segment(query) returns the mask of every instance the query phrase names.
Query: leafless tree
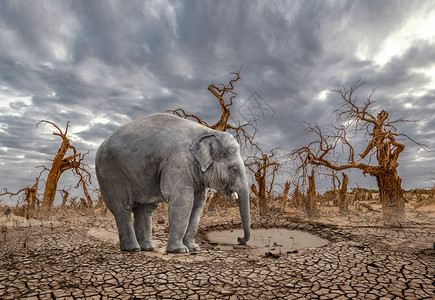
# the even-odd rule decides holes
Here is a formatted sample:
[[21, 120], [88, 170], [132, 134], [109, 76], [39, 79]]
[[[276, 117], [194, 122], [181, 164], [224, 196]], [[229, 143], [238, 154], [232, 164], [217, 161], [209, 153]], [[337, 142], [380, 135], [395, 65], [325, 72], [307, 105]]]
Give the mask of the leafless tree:
[[61, 208], [64, 208], [66, 205], [68, 198], [70, 194], [69, 191], [65, 190], [67, 189], [63, 189], [61, 190], [62, 196], [62, 201]]
[[257, 186], [254, 184], [251, 185], [251, 191], [255, 194], [258, 199], [258, 205], [260, 212], [265, 212], [269, 209], [268, 205], [267, 200], [272, 198], [272, 192], [275, 180], [276, 174], [281, 164], [279, 163], [277, 153], [277, 148], [271, 150], [269, 154], [261, 151], [256, 155], [252, 155], [247, 157], [247, 161], [245, 163], [246, 167], [254, 174], [255, 181], [257, 182]]
[[[78, 180], [77, 187], [81, 186], [85, 195], [88, 205], [92, 206], [92, 201], [88, 191], [88, 185], [91, 184], [91, 176], [88, 165], [84, 161], [85, 155], [88, 153], [79, 153], [73, 145], [72, 146], [67, 135], [69, 127], [69, 121], [67, 124], [64, 132], [55, 124], [46, 120], [42, 120], [37, 123], [37, 126], [42, 123], [51, 124], [57, 131], [53, 132], [53, 135], [61, 137], [61, 144], [56, 154], [53, 159], [50, 167], [40, 166], [43, 170], [42, 172], [47, 171], [49, 172], [45, 181], [45, 187], [42, 202], [42, 206], [45, 208], [50, 208], [54, 201], [56, 193], [58, 181], [63, 173], [68, 170], [72, 170], [74, 175], [78, 176]], [[66, 156], [69, 150], [73, 154]]]
[[[397, 169], [399, 156], [406, 146], [398, 139], [407, 139], [423, 147], [426, 145], [418, 143], [405, 134], [397, 132], [397, 124], [408, 121], [405, 116], [390, 122], [388, 111], [382, 110], [377, 114], [373, 108], [373, 89], [361, 104], [355, 92], [365, 83], [358, 81], [349, 88], [339, 84], [333, 91], [340, 97], [342, 104], [334, 113], [335, 117], [330, 132], [326, 133], [315, 123], [306, 125], [306, 131], [310, 134], [315, 136], [314, 141], [291, 152], [291, 156], [299, 161], [299, 168], [305, 168], [308, 164], [327, 168], [338, 171], [355, 168], [376, 178], [380, 193], [380, 198], [382, 202], [385, 221], [390, 224], [400, 222], [404, 216], [404, 201], [400, 178]], [[362, 134], [367, 140], [367, 145], [357, 157], [357, 150], [352, 142]], [[339, 164], [337, 160], [343, 152], [346, 156]]]
[[280, 207], [282, 213], [283, 212], [285, 211], [285, 207], [287, 203], [288, 199], [288, 195], [290, 190], [290, 187], [291, 185], [289, 181], [286, 181], [283, 191], [283, 194]]
[[311, 169], [311, 174], [308, 178], [308, 187], [307, 196], [309, 196], [305, 198], [305, 210], [308, 216], [311, 217], [316, 216], [318, 211], [317, 206], [317, 197], [315, 182], [315, 173], [314, 169]]
[[11, 196], [10, 197], [14, 196], [18, 196], [24, 199], [25, 206], [24, 213], [24, 217], [29, 220], [32, 216], [35, 208], [35, 206], [38, 200], [37, 197], [37, 193], [39, 181], [39, 177], [36, 177], [35, 182], [31, 187], [29, 187], [23, 188], [18, 191], [14, 193], [8, 192], [6, 188], [3, 188], [0, 193], [0, 196], [7, 195]]
[[209, 124], [201, 118], [195, 115], [187, 113], [181, 108], [166, 111], [173, 113], [173, 114], [183, 118], [190, 118], [203, 125], [210, 128], [221, 131], [228, 131], [233, 132], [238, 142], [247, 149], [253, 147], [259, 149], [257, 144], [254, 141], [256, 131], [251, 135], [246, 129], [253, 124], [251, 120], [243, 123], [239, 121], [237, 125], [228, 123], [231, 115], [231, 106], [233, 105], [233, 101], [237, 95], [234, 91], [234, 84], [239, 81], [240, 78], [241, 66], [238, 72], [232, 72], [229, 74], [236, 77], [230, 80], [228, 84], [212, 84], [207, 88], [218, 101], [221, 111], [221, 115], [218, 121], [212, 125]]

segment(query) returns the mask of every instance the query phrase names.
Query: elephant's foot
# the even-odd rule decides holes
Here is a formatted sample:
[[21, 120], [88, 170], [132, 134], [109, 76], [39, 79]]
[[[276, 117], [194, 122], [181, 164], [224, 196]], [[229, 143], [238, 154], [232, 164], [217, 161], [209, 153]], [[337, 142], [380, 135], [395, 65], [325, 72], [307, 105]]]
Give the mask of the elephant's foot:
[[189, 251], [189, 250], [184, 244], [180, 244], [170, 245], [168, 244], [166, 251], [168, 253], [177, 254], [188, 253]]
[[138, 252], [142, 249], [140, 247], [128, 248], [121, 247], [121, 249], [120, 247], [121, 251], [128, 252]]
[[153, 243], [140, 243], [141, 247], [141, 251], [148, 251], [152, 252], [156, 250], [155, 245], [154, 247]]
[[194, 242], [196, 241], [183, 241], [184, 245], [189, 249], [189, 252], [199, 251], [200, 250], [200, 246], [199, 245]]
[[121, 248], [121, 251], [126, 252], [138, 252], [142, 249], [140, 248], [125, 249]]
[[135, 241], [123, 242], [122, 243], [121, 241], [120, 246], [121, 251], [130, 252], [137, 252], [141, 250], [141, 248], [137, 241], [133, 240]]

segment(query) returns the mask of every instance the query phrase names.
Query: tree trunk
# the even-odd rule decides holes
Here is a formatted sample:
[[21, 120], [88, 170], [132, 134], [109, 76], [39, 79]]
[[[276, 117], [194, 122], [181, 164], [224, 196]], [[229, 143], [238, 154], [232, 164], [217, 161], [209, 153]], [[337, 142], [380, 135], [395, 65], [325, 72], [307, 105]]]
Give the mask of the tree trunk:
[[384, 173], [379, 174], [376, 178], [379, 189], [381, 203], [382, 203], [384, 219], [387, 224], [396, 225], [400, 224], [404, 219], [405, 216], [404, 211], [404, 201], [403, 192], [401, 186], [401, 180], [395, 168]]
[[60, 147], [58, 151], [53, 160], [51, 168], [49, 169], [49, 173], [47, 177], [44, 192], [42, 203], [42, 206], [46, 208], [51, 208], [55, 199], [58, 181], [62, 172], [61, 168], [62, 166], [62, 161], [68, 149], [69, 144], [69, 140], [63, 137], [62, 138], [62, 142]]
[[348, 197], [347, 190], [348, 180], [348, 176], [344, 173], [342, 173], [343, 179], [339, 193], [339, 211], [340, 213], [344, 213], [347, 212], [348, 208]]
[[90, 208], [93, 207], [93, 203], [86, 186], [86, 184], [87, 183], [83, 182], [83, 190], [86, 198], [87, 206], [88, 207]]
[[[255, 179], [258, 185], [257, 195], [258, 199], [258, 205], [260, 213], [262, 212], [266, 212], [268, 210], [266, 194], [266, 168], [262, 168], [262, 169], [256, 172], [255, 175]], [[266, 158], [267, 157], [263, 156], [263, 161], [262, 166], [266, 166]]]
[[266, 186], [264, 178], [262, 176], [261, 180], [258, 181], [259, 189], [258, 188], [259, 208], [260, 212], [266, 212], [268, 207], [267, 205], [266, 192]]
[[61, 197], [63, 197], [62, 201], [61, 208], [64, 208], [66, 206], [66, 202], [67, 202], [69, 196], [69, 192], [64, 189], [61, 191], [63, 192], [63, 196]]
[[57, 187], [58, 180], [60, 176], [60, 172], [59, 168], [56, 168], [52, 167], [47, 178], [42, 202], [42, 206], [46, 208], [52, 207], [55, 198]]
[[314, 176], [314, 170], [311, 171], [311, 176], [308, 176], [309, 182], [308, 192], [308, 196], [306, 200], [305, 207], [307, 213], [310, 217], [316, 214], [317, 210], [316, 191]]
[[300, 207], [302, 203], [302, 201], [303, 195], [300, 193], [299, 188], [297, 185], [293, 193], [293, 200], [295, 207]]
[[88, 207], [87, 201], [83, 198], [80, 198], [80, 202], [81, 201], [79, 205], [79, 208], [83, 210], [87, 209]]
[[339, 206], [340, 192], [337, 190], [336, 185], [336, 178], [334, 173], [332, 178], [333, 184], [333, 206], [335, 207]]
[[290, 187], [290, 182], [288, 181], [286, 181], [285, 186], [283, 193], [283, 196], [281, 202], [281, 211], [284, 212], [286, 203], [288, 198], [288, 195]]
[[37, 196], [36, 198], [38, 188], [39, 180], [39, 178], [36, 178], [36, 182], [35, 183], [32, 187], [27, 189], [26, 194], [26, 199], [27, 205], [25, 213], [25, 217], [26, 219], [30, 219], [33, 214], [37, 200]]

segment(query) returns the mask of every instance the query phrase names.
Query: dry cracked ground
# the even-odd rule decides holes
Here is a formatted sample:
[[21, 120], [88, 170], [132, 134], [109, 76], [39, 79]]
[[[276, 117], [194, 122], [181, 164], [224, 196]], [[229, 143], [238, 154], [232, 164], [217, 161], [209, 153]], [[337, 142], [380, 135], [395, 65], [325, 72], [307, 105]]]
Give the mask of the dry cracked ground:
[[254, 256], [247, 247], [239, 246], [229, 250], [207, 240], [207, 231], [240, 228], [239, 218], [234, 208], [223, 211], [205, 213], [201, 221], [198, 240], [202, 247], [201, 251], [183, 255], [170, 255], [163, 253], [167, 238], [167, 220], [163, 210], [155, 215], [153, 236], [161, 252], [122, 253], [110, 235], [116, 232], [113, 217], [107, 216], [76, 213], [72, 216], [57, 216], [53, 222], [43, 223], [34, 222], [30, 227], [21, 226], [17, 223], [13, 226], [2, 226], [0, 240], [0, 299], [256, 299], [435, 299], [434, 221], [432, 215], [415, 212], [416, 219], [408, 222], [400, 228], [390, 228], [370, 223], [368, 213], [342, 218], [340, 222], [333, 218], [323, 217], [313, 221], [295, 217], [301, 213], [272, 214], [261, 217], [254, 212], [252, 216], [252, 227], [257, 228], [284, 228], [301, 230], [327, 239], [329, 243], [322, 247], [272, 255]]

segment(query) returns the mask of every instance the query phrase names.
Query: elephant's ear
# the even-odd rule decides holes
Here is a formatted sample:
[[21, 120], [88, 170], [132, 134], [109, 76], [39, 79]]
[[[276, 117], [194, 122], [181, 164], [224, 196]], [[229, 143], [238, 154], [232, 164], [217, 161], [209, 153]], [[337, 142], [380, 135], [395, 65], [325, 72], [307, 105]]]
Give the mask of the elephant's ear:
[[203, 172], [205, 172], [219, 155], [223, 147], [220, 138], [214, 134], [208, 134], [200, 137], [194, 142], [190, 148], [194, 156], [199, 163]]

